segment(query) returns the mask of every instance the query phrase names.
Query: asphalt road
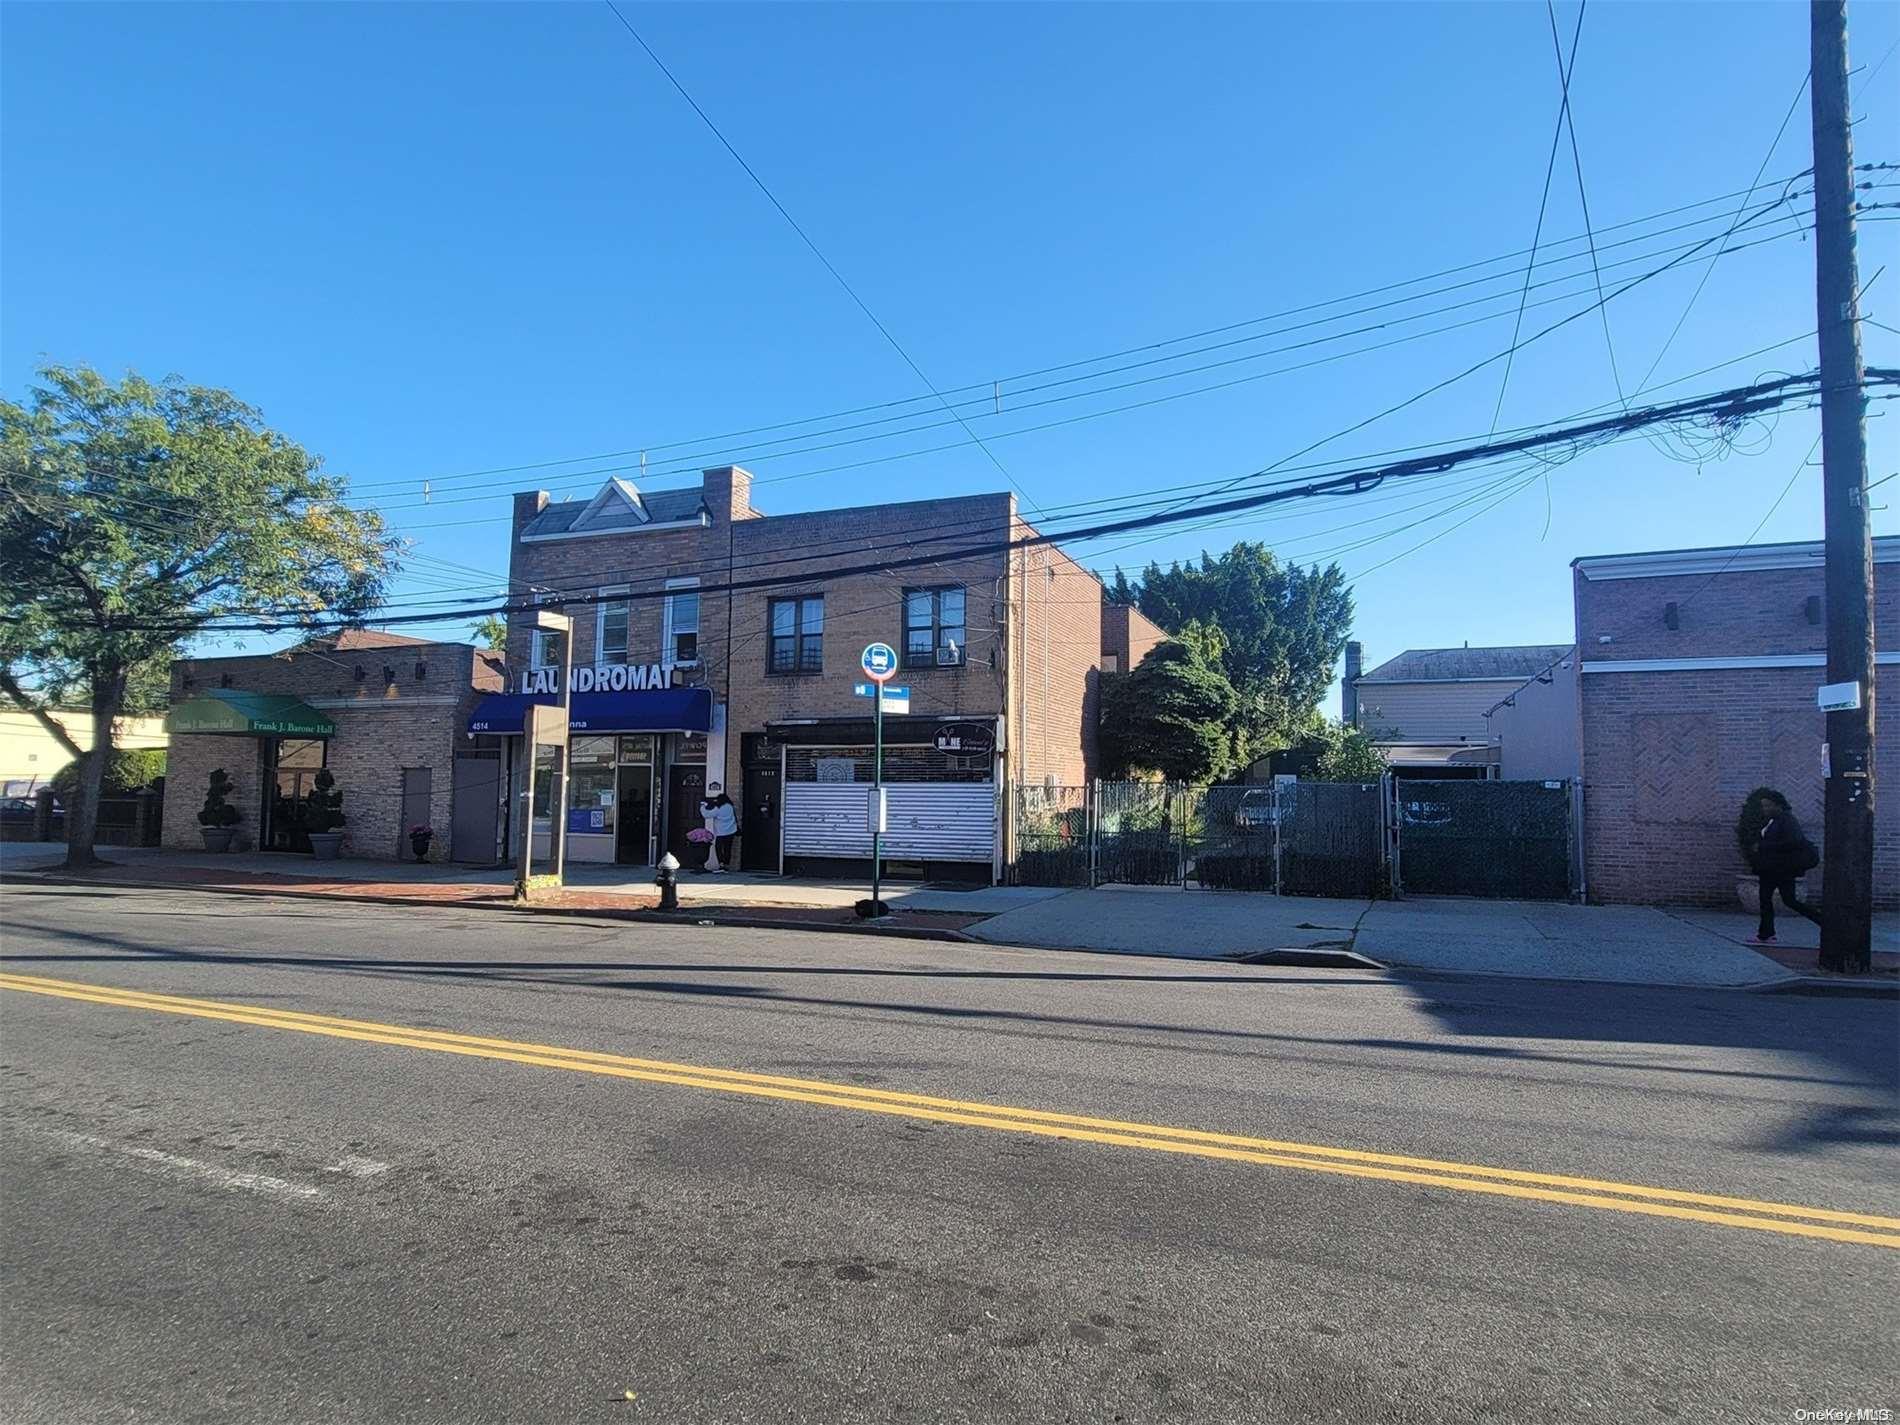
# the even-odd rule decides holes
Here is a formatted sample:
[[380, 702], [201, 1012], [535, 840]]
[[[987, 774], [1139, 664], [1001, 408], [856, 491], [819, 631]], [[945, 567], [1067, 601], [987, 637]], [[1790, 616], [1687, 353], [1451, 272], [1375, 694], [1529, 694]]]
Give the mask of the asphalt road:
[[1893, 1002], [1484, 981], [1423, 981], [823, 935], [514, 919], [503, 914], [13, 884], [0, 902], [0, 1421], [212, 1421], [1797, 1420], [1796, 1410], [1900, 1406], [1900, 1222], [1900, 1189], [1900, 1048]]

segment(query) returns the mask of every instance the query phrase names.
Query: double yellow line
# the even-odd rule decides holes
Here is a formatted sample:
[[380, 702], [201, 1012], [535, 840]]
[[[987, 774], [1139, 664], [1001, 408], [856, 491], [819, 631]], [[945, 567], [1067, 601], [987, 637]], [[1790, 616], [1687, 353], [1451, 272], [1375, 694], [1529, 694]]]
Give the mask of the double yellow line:
[[1567, 1205], [1874, 1246], [1900, 1250], [1900, 1219], [1634, 1184], [1076, 1115], [866, 1088], [854, 1085], [706, 1067], [538, 1044], [22, 975], [0, 973], [0, 989], [394, 1046], [978, 1128]]

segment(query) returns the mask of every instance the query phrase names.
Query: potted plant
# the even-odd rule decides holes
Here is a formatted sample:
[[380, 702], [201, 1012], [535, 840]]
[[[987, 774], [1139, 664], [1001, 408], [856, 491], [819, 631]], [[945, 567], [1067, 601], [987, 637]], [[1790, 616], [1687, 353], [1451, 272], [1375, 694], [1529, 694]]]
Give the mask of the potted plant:
[[341, 827], [347, 823], [341, 808], [342, 793], [335, 789], [335, 777], [326, 767], [316, 773], [312, 788], [306, 797], [304, 821], [313, 856], [317, 859], [336, 859], [339, 855], [342, 839]]
[[1772, 799], [1777, 802], [1786, 801], [1779, 792], [1770, 787], [1756, 787], [1744, 800], [1735, 826], [1738, 848], [1747, 873], [1737, 878], [1737, 893], [1740, 903], [1748, 913], [1758, 915], [1760, 911], [1759, 865], [1757, 856], [1761, 833], [1769, 818], [1765, 803]]
[[241, 812], [226, 800], [235, 786], [225, 769], [217, 768], [209, 774], [206, 798], [197, 818], [201, 826], [201, 832], [206, 851], [222, 853], [228, 851], [235, 834], [233, 828], [241, 819]]
[[410, 827], [408, 834], [412, 849], [418, 862], [427, 862], [429, 849], [434, 834], [432, 827], [426, 824], [417, 824]]

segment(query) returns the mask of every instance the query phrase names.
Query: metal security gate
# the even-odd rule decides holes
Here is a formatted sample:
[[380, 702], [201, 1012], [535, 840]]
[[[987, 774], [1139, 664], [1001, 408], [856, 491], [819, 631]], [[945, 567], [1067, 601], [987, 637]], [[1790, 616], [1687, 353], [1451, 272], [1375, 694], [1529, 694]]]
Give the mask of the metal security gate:
[[1300, 781], [1280, 784], [1277, 788], [1278, 888], [1284, 894], [1366, 899], [1389, 891], [1385, 805], [1382, 783], [1343, 783]]
[[1566, 900], [1571, 892], [1571, 798], [1567, 781], [1403, 780], [1394, 783], [1393, 815], [1399, 848], [1399, 885], [1405, 893], [1524, 899]]

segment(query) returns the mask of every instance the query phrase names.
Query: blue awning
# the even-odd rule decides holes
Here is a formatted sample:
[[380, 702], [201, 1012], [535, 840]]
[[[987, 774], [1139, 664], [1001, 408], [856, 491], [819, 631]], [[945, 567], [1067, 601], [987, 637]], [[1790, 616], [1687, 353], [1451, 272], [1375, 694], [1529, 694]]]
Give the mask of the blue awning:
[[[711, 726], [712, 694], [706, 688], [672, 688], [573, 694], [570, 707], [570, 731], [578, 733], [687, 731], [708, 732]], [[553, 704], [558, 700], [554, 694], [492, 694], [484, 697], [471, 714], [467, 729], [471, 734], [516, 735], [522, 734], [527, 708], [534, 703]]]

